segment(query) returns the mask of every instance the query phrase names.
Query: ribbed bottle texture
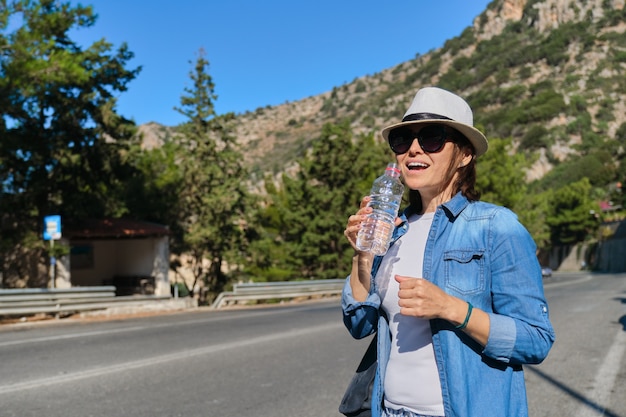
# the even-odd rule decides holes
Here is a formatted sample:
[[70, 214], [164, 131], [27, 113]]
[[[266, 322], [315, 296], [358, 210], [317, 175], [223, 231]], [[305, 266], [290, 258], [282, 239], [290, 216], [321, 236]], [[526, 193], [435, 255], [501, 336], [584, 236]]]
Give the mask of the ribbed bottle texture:
[[363, 223], [357, 237], [356, 245], [358, 250], [372, 253], [376, 255], [383, 255], [387, 252], [394, 228], [394, 223], [398, 213], [404, 189], [402, 182], [400, 180], [400, 171], [396, 163], [389, 163], [384, 174], [376, 179], [373, 183], [370, 195], [370, 201], [367, 206], [372, 207], [373, 211]]

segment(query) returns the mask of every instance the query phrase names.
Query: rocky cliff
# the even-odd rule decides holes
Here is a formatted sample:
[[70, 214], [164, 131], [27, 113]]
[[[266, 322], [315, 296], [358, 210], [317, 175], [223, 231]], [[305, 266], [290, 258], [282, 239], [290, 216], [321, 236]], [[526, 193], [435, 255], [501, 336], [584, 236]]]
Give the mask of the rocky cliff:
[[[556, 164], [579, 152], [574, 147], [590, 141], [588, 131], [608, 141], [621, 140], [615, 135], [626, 121], [626, 83], [623, 76], [626, 66], [626, 20], [624, 16], [624, 0], [494, 0], [463, 33], [449, 41], [441, 48], [370, 76], [365, 76], [316, 96], [278, 106], [269, 106], [238, 115], [236, 133], [246, 158], [253, 167], [253, 181], [268, 172], [278, 173], [297, 166], [297, 162], [320, 131], [323, 124], [348, 119], [355, 134], [377, 133], [381, 127], [402, 117], [406, 106], [417, 89], [426, 85], [440, 85], [466, 97], [475, 110], [475, 119], [489, 137], [512, 137], [517, 146], [527, 149], [527, 143], [536, 143], [529, 149], [536, 153], [537, 161], [528, 174], [529, 180], [542, 177]], [[153, 124], [141, 127], [145, 138], [154, 144], [173, 134], [174, 129]], [[531, 132], [541, 132], [540, 138], [533, 138]]]

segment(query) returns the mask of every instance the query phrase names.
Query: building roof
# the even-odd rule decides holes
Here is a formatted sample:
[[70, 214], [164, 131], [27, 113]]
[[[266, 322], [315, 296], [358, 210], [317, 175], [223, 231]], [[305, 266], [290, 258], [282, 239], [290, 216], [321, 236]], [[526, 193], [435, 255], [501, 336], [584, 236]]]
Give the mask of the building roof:
[[170, 235], [169, 227], [159, 224], [128, 219], [88, 219], [75, 222], [70, 222], [65, 226], [62, 234], [64, 238], [73, 239], [110, 239], [159, 237]]

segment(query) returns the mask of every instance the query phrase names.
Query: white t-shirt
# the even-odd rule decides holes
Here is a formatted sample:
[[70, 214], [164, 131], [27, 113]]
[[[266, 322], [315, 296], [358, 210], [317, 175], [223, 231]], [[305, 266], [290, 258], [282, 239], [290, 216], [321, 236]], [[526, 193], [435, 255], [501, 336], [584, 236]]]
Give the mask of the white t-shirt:
[[397, 409], [406, 408], [418, 414], [438, 415], [443, 416], [444, 412], [440, 381], [432, 344], [432, 336], [428, 320], [402, 315], [398, 303], [399, 284], [393, 276], [398, 275], [421, 278], [423, 267], [423, 259], [427, 238], [435, 213], [426, 213], [408, 218], [409, 226], [408, 231], [391, 247], [385, 256], [376, 275], [376, 284], [382, 300], [382, 306], [388, 317], [391, 334], [391, 350], [384, 383], [384, 399], [386, 407]]

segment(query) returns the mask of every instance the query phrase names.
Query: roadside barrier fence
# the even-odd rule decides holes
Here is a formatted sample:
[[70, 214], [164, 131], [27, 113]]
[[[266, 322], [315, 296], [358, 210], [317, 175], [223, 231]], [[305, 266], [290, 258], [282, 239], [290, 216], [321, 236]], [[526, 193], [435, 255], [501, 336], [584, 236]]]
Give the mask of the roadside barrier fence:
[[[70, 315], [75, 313], [123, 307], [133, 307], [157, 308], [156, 302], [163, 304], [174, 301], [179, 301], [178, 305], [186, 307], [197, 306], [197, 303], [180, 303], [187, 298], [174, 298], [170, 296], [142, 295], [116, 296], [116, 286], [91, 286], [89, 287], [75, 287], [63, 289], [56, 288], [6, 289], [0, 289], [0, 317], [11, 317], [30, 316], [38, 314]], [[241, 283], [233, 285], [233, 290], [220, 293], [211, 306], [214, 310], [228, 306], [261, 301], [278, 301], [299, 298], [312, 298], [334, 296], [341, 295], [345, 279], [330, 279], [328, 280], [317, 280], [253, 283]]]
[[278, 300], [305, 297], [309, 298], [314, 297], [340, 295], [342, 291], [345, 279], [330, 279], [326, 280], [290, 281], [279, 282], [249, 283], [235, 284], [232, 291], [222, 292], [213, 302], [212, 307], [216, 309], [229, 305], [244, 302], [267, 300]]
[[38, 314], [53, 314], [60, 315], [93, 310], [107, 309], [116, 306], [137, 306], [158, 300], [169, 300], [169, 296], [142, 295], [138, 296], [115, 296], [115, 286], [90, 286], [88, 287], [74, 287], [65, 289], [53, 288], [7, 289], [0, 289], [0, 316], [30, 316]]

